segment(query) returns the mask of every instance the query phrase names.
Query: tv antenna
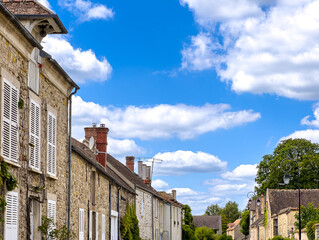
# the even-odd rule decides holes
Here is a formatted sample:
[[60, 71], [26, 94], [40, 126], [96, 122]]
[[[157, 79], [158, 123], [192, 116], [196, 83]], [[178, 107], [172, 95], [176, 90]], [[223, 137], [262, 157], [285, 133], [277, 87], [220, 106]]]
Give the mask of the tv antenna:
[[164, 160], [156, 158], [150, 157], [136, 157], [136, 159], [144, 161], [145, 159], [145, 162], [151, 162], [151, 174], [150, 179], [152, 180], [153, 173], [154, 169], [154, 163], [162, 163]]

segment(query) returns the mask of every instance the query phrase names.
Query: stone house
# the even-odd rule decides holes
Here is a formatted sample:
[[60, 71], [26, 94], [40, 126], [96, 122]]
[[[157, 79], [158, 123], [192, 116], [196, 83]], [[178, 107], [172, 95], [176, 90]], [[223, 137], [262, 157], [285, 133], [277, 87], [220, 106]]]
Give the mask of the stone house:
[[212, 216], [193, 216], [193, 222], [196, 227], [200, 227], [205, 226], [208, 228], [215, 230], [215, 231], [217, 234], [221, 234], [222, 232], [222, 228], [221, 215], [216, 215]]
[[229, 223], [228, 225], [228, 229], [226, 231], [226, 235], [227, 235], [231, 236], [233, 240], [240, 240], [245, 239], [245, 235], [241, 232], [241, 228], [240, 223], [241, 219], [238, 219], [233, 222], [234, 223]]
[[[74, 139], [72, 141], [72, 189], [71, 200], [72, 204], [71, 211], [71, 221], [74, 225], [73, 228], [78, 235], [79, 240], [87, 239], [92, 240], [118, 239], [120, 235], [119, 229], [120, 227], [120, 219], [125, 213], [127, 203], [134, 201], [135, 192], [133, 188], [129, 185], [108, 166], [107, 161], [107, 137], [108, 129], [103, 126], [98, 127], [94, 126], [89, 128], [85, 128], [85, 137], [84, 144]], [[93, 144], [90, 149], [89, 143], [91, 136]]]
[[[267, 189], [266, 196], [260, 198], [260, 206], [256, 204], [257, 200], [254, 200], [249, 208], [251, 217], [250, 234], [250, 238], [254, 240], [266, 240], [275, 236], [280, 235], [284, 237], [291, 237], [298, 238], [298, 230], [294, 224], [296, 222], [295, 215], [298, 211], [298, 190], [289, 190]], [[310, 203], [313, 202], [316, 207], [319, 203], [319, 189], [301, 189], [301, 205], [306, 206]], [[307, 239], [305, 232], [303, 230], [302, 235], [302, 239]]]
[[55, 224], [66, 224], [68, 211], [68, 172], [69, 140], [68, 123], [71, 93], [73, 89], [80, 89], [50, 55], [42, 51], [41, 40], [47, 34], [56, 34], [67, 33], [58, 16], [50, 11], [34, 0], [16, 1], [2, 0], [0, 4], [0, 83], [1, 93], [0, 120], [1, 136], [0, 153], [4, 160], [9, 166], [9, 170], [17, 179], [19, 187], [13, 191], [5, 193], [5, 198], [8, 202], [4, 217], [5, 221], [1, 225], [0, 234], [5, 239], [41, 239], [37, 227], [41, 224], [41, 216], [47, 216], [53, 218]]
[[315, 225], [315, 239], [319, 239], [319, 223]]

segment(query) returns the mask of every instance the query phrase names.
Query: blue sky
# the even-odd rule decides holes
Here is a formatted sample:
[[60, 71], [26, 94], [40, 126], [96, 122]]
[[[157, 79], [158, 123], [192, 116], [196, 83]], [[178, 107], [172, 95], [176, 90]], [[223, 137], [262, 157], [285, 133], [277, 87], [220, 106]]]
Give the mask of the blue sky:
[[83, 128], [94, 123], [105, 123], [110, 130], [108, 152], [123, 161], [127, 155], [155, 157], [164, 161], [155, 165], [153, 184], [159, 190], [176, 189], [178, 200], [191, 206], [194, 214], [203, 214], [208, 205], [217, 203], [222, 206], [229, 200], [237, 201], [242, 209], [247, 203], [246, 193], [253, 190], [256, 166], [265, 154], [271, 153], [281, 139], [289, 137], [303, 137], [319, 143], [319, 109], [317, 103], [319, 96], [319, 46], [319, 20], [317, 16], [319, 1], [257, 0], [187, 0], [135, 1], [41, 0], [41, 2], [58, 14], [70, 33], [65, 36], [49, 36], [43, 40], [45, 48], [64, 68], [81, 88], [74, 100], [73, 121], [73, 136], [81, 140], [84, 136]]

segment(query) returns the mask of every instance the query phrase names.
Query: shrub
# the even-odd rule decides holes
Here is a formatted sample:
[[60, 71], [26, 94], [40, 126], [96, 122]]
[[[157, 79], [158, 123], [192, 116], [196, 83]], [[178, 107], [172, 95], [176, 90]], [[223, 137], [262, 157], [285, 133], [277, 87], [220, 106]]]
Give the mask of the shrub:
[[195, 229], [195, 239], [198, 240], [217, 240], [217, 235], [215, 235], [214, 230], [208, 228], [204, 226], [200, 227], [199, 227]]
[[280, 235], [275, 236], [274, 238], [270, 239], [267, 240], [292, 240], [292, 238], [285, 238]]
[[232, 240], [232, 237], [228, 235], [224, 234], [223, 234], [219, 236], [218, 240]]
[[182, 239], [185, 240], [195, 240], [195, 236], [194, 235], [195, 233], [193, 229], [190, 225], [184, 225], [186, 224], [182, 225]]
[[128, 204], [127, 206], [125, 215], [121, 218], [121, 225], [120, 230], [123, 240], [141, 240], [140, 236], [139, 235], [139, 229], [138, 222], [139, 224], [135, 211], [135, 206], [133, 202], [132, 204]]
[[319, 220], [313, 220], [315, 221], [311, 221], [306, 224], [306, 229], [308, 240], [314, 240], [315, 238], [315, 224], [319, 223]]

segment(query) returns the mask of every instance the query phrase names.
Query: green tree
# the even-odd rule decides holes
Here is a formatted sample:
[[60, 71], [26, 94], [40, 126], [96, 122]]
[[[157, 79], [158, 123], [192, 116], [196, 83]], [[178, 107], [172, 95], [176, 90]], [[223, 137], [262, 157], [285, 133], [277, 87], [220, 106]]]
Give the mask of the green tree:
[[317, 188], [317, 184], [314, 180], [319, 174], [319, 144], [313, 143], [305, 139], [288, 139], [280, 142], [271, 154], [263, 156], [263, 159], [258, 166], [258, 171], [255, 180], [258, 185], [256, 189], [258, 195], [265, 194], [267, 188], [274, 189], [278, 189], [278, 183], [283, 183], [283, 177], [288, 171], [292, 178], [289, 185], [281, 186], [281, 188], [294, 189], [298, 189], [298, 165], [290, 159], [298, 159], [301, 172], [300, 175], [301, 188], [306, 189]]
[[195, 238], [194, 236], [195, 232], [195, 227], [193, 223], [193, 217], [191, 213], [191, 209], [189, 205], [183, 205], [182, 209], [183, 211], [184, 216], [182, 228], [182, 239], [185, 240], [194, 240]]
[[223, 208], [220, 208], [218, 204], [213, 204], [209, 206], [208, 206], [206, 210], [204, 215], [208, 215], [210, 216], [215, 215], [219, 215], [222, 209]]
[[[319, 205], [318, 208], [315, 208], [313, 203], [307, 203], [309, 204], [305, 207], [306, 206], [301, 206], [300, 210], [301, 212], [301, 227], [302, 229], [306, 227], [307, 223], [313, 221], [319, 221]], [[297, 212], [295, 215], [296, 223], [295, 221], [295, 225], [298, 229], [299, 227], [299, 220], [298, 222], [299, 217], [299, 213]]]
[[238, 204], [234, 201], [230, 201], [226, 203], [225, 207], [221, 210], [221, 214], [225, 215], [228, 222], [229, 223], [231, 223], [238, 219], [240, 217], [241, 213], [238, 208]]
[[232, 237], [228, 235], [224, 234], [223, 234], [219, 236], [218, 240], [232, 240]]
[[222, 214], [221, 213], [222, 228], [222, 234], [226, 234], [226, 229], [227, 231], [228, 226], [227, 226], [229, 222], [227, 219], [226, 215]]
[[126, 212], [124, 216], [121, 219], [121, 225], [120, 230], [123, 240], [141, 240], [139, 233], [139, 229], [138, 222], [139, 224], [135, 211], [135, 204], [133, 203], [131, 204], [127, 204]]
[[245, 235], [245, 239], [249, 234], [250, 218], [250, 214], [248, 209], [247, 209], [242, 213], [241, 218], [240, 224], [241, 228], [241, 232]]
[[198, 240], [217, 240], [218, 237], [217, 236], [214, 232], [215, 231], [211, 229], [206, 227], [207, 226], [201, 226], [203, 227], [199, 227], [195, 229], [195, 239]]

